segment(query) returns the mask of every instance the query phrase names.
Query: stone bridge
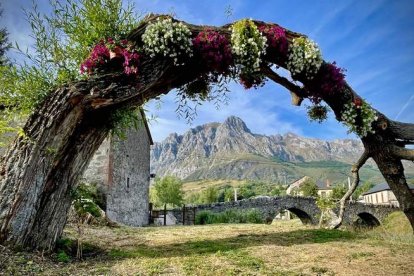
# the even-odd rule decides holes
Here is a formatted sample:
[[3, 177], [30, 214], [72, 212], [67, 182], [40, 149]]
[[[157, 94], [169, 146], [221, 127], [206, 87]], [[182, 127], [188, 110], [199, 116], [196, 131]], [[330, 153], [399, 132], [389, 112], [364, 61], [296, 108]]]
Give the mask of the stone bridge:
[[[184, 211], [185, 220], [185, 224], [189, 224], [193, 223], [196, 213], [202, 211], [210, 211], [217, 213], [230, 209], [242, 210], [255, 209], [261, 213], [265, 221], [271, 221], [278, 214], [285, 210], [288, 210], [297, 216], [305, 224], [318, 224], [321, 212], [316, 203], [316, 199], [312, 197], [286, 196], [277, 196], [273, 197], [265, 196], [236, 201], [215, 203], [206, 205], [202, 205], [192, 206]], [[349, 202], [346, 206], [344, 216], [344, 224], [351, 225], [357, 222], [372, 226], [380, 225], [384, 218], [391, 213], [399, 210], [399, 208], [382, 205], [370, 205], [354, 202]], [[177, 224], [183, 224], [183, 209], [175, 209], [170, 211], [177, 220]], [[337, 213], [339, 210], [333, 210]]]

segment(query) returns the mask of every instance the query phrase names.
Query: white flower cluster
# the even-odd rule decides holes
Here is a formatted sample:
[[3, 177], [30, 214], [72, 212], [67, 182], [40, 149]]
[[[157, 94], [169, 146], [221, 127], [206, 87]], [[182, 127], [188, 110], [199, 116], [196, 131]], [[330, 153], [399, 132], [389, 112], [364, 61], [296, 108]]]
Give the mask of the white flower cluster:
[[289, 48], [289, 53], [287, 65], [287, 69], [294, 75], [304, 72], [306, 76], [310, 81], [318, 71], [322, 63], [322, 58], [320, 50], [316, 43], [308, 39], [303, 37], [294, 38]]
[[158, 55], [166, 57], [170, 57], [174, 61], [174, 65], [184, 65], [185, 58], [191, 57], [193, 54], [192, 47], [191, 32], [187, 26], [181, 22], [175, 22], [170, 18], [160, 19], [159, 17], [156, 22], [148, 25], [142, 37], [142, 41], [144, 42], [144, 51], [150, 55], [150, 57], [154, 57]]
[[[344, 124], [348, 126], [351, 132], [355, 132], [357, 134], [361, 137], [365, 137], [369, 133], [375, 133], [372, 127], [372, 123], [378, 119], [376, 112], [372, 109], [371, 109], [369, 105], [363, 102], [361, 106], [356, 106], [352, 101], [344, 106], [345, 111], [342, 114], [341, 118]], [[361, 124], [357, 124], [356, 122], [358, 115], [361, 119]]]
[[236, 58], [236, 62], [242, 66], [242, 73], [252, 73], [258, 71], [260, 66], [261, 60], [261, 56], [266, 54], [267, 38], [261, 34], [256, 25], [250, 20], [242, 20], [235, 23], [232, 27], [231, 41], [232, 43], [232, 51]]

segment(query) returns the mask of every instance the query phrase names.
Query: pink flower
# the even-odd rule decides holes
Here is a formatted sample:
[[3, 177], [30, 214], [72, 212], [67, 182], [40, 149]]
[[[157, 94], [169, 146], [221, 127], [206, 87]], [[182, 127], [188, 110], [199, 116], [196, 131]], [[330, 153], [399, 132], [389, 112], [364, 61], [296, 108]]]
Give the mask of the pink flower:
[[263, 33], [266, 36], [267, 40], [269, 46], [276, 50], [280, 54], [284, 57], [288, 56], [287, 55], [288, 47], [288, 41], [286, 35], [286, 33], [284, 29], [278, 26], [272, 25], [261, 25], [263, 26], [259, 26], [259, 31]]
[[321, 71], [320, 82], [320, 89], [322, 94], [331, 94], [341, 90], [344, 87], [345, 83], [345, 73], [344, 75], [345, 70], [336, 66], [336, 62], [332, 62], [334, 63], [327, 63], [322, 67], [320, 73]]
[[138, 73], [139, 59], [140, 58], [139, 54], [135, 52], [131, 52], [125, 49], [123, 50], [124, 62], [123, 64], [124, 68], [124, 72], [128, 75], [134, 74], [134, 75]]
[[205, 29], [207, 30], [202, 31], [193, 39], [193, 43], [195, 50], [201, 57], [203, 61], [211, 71], [212, 70], [219, 72], [223, 72], [227, 70], [230, 65], [233, 61], [231, 47], [228, 41], [225, 36], [217, 32], [210, 29]]
[[123, 61], [124, 73], [128, 75], [134, 74], [135, 76], [138, 72], [139, 62], [140, 57], [138, 53], [131, 51], [126, 48], [128, 43], [128, 40], [123, 40], [119, 43], [110, 37], [106, 39], [107, 45], [102, 39], [98, 44], [94, 46], [88, 58], [81, 64], [80, 69], [81, 74], [92, 74], [96, 69], [104, 67], [115, 63], [110, 62], [111, 56], [111, 50], [119, 56]]
[[120, 41], [121, 45], [125, 47], [128, 45], [128, 40], [126, 39], [124, 39]]

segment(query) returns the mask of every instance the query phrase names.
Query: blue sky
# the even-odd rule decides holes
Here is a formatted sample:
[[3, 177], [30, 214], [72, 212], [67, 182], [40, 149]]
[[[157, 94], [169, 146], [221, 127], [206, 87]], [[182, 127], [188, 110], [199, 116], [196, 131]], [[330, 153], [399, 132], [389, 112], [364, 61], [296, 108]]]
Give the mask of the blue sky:
[[[159, 13], [174, 13], [178, 18], [195, 24], [220, 25], [242, 18], [252, 18], [277, 23], [291, 30], [305, 34], [318, 43], [326, 61], [336, 61], [339, 66], [346, 69], [347, 81], [362, 97], [390, 118], [406, 122], [414, 122], [414, 4], [413, 0], [383, 1], [379, 0], [331, 1], [326, 0], [316, 1], [303, 0], [277, 1], [257, 1], [214, 0], [204, 1], [136, 0], [136, 6], [139, 11]], [[186, 120], [177, 118], [175, 98], [175, 94], [171, 93], [161, 98], [161, 109], [157, 109], [158, 103], [150, 102], [146, 109], [158, 118], [150, 126], [154, 141], [160, 141], [172, 132], [182, 133], [191, 127], [213, 121], [221, 122], [231, 115], [240, 116], [253, 132], [263, 134], [282, 134], [289, 131], [309, 137], [328, 139], [355, 137], [347, 134], [346, 128], [336, 121], [331, 114], [330, 119], [323, 124], [311, 123], [306, 116], [306, 108], [290, 106], [289, 92], [269, 81], [266, 86], [257, 90], [245, 90], [237, 84], [230, 84], [229, 104], [217, 110], [214, 105], [208, 103], [198, 107], [198, 115], [191, 125], [187, 124]], [[4, 12], [0, 22], [0, 26], [5, 26], [10, 31], [10, 39], [18, 41], [22, 46], [30, 43], [29, 26], [22, 15], [21, 7], [31, 7], [30, 0], [1, 0]], [[47, 9], [48, 0], [35, 1], [41, 9]], [[231, 16], [225, 15], [230, 6], [232, 12]]]

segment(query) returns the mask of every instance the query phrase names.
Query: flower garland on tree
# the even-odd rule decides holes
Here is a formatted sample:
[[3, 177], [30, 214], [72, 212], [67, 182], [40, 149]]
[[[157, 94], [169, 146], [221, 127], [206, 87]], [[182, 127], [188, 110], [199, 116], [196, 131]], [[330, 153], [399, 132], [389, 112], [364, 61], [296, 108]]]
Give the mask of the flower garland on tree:
[[287, 65], [287, 69], [291, 72], [292, 76], [298, 75], [303, 73], [308, 80], [312, 80], [317, 73], [323, 62], [320, 50], [316, 43], [304, 37], [293, 38], [289, 48], [289, 53]]
[[344, 105], [344, 110], [341, 118], [344, 124], [348, 126], [350, 130], [350, 132], [354, 132], [358, 135], [362, 137], [366, 136], [370, 133], [375, 133], [372, 127], [372, 123], [379, 119], [376, 113], [366, 102], [359, 98], [355, 98], [353, 101], [348, 103]]
[[270, 25], [262, 25], [259, 27], [259, 31], [265, 35], [267, 39], [267, 42], [268, 46], [277, 51], [281, 57], [285, 57], [287, 55], [288, 49], [288, 41], [286, 35], [286, 33], [284, 29], [278, 26]]
[[199, 32], [197, 36], [192, 40], [195, 52], [196, 52], [201, 56], [202, 60], [207, 66], [210, 69], [219, 73], [222, 73], [228, 71], [229, 67], [233, 62], [233, 58], [232, 53], [231, 46], [229, 42], [224, 35], [220, 34], [220, 33], [210, 29], [206, 29], [206, 30]]
[[[264, 85], [265, 76], [260, 72], [262, 57], [266, 54], [267, 42], [272, 50], [276, 50], [280, 55], [280, 59], [287, 60], [286, 66], [293, 77], [301, 75], [310, 80], [307, 88], [314, 93], [307, 96], [314, 105], [308, 108], [308, 115], [310, 119], [320, 122], [327, 118], [328, 108], [320, 104], [324, 96], [332, 95], [345, 87], [345, 77], [344, 70], [336, 66], [336, 62], [324, 64], [319, 47], [312, 41], [304, 37], [295, 37], [289, 45], [285, 30], [280, 27], [272, 25], [262, 25], [258, 28], [252, 20], [245, 19], [237, 22], [231, 27], [231, 45], [225, 35], [211, 29], [207, 29], [198, 33], [196, 37], [191, 40], [191, 32], [187, 26], [181, 22], [175, 22], [170, 18], [159, 19], [148, 25], [142, 37], [144, 51], [152, 57], [161, 56], [171, 58], [175, 65], [184, 65], [186, 60], [193, 56], [193, 50], [202, 60], [209, 72], [192, 82], [185, 85], [182, 90], [191, 98], [208, 99], [208, 95], [211, 88], [209, 84], [216, 81], [221, 76], [229, 74], [233, 64], [237, 64], [240, 81], [246, 89]], [[140, 56], [126, 40], [119, 41], [109, 38], [99, 42], [92, 50], [90, 55], [81, 65], [81, 73], [92, 74], [105, 69], [116, 69], [107, 67], [113, 58], [122, 61], [125, 75], [134, 75], [138, 74], [139, 60]], [[375, 133], [371, 124], [378, 119], [376, 112], [365, 102], [361, 98], [357, 98], [345, 105], [341, 118], [344, 124], [348, 126], [351, 131], [362, 137], [366, 136], [370, 133]]]
[[81, 64], [80, 69], [80, 74], [86, 74], [90, 75], [97, 72], [101, 69], [108, 67], [108, 63], [113, 59], [117, 59], [122, 62], [122, 66], [126, 75], [136, 75], [138, 72], [139, 62], [140, 56], [133, 47], [129, 44], [127, 40], [122, 40], [118, 41], [111, 38], [107, 38], [106, 40], [102, 40], [92, 49], [91, 53], [87, 59]]
[[243, 19], [232, 25], [232, 32], [231, 36], [232, 48], [236, 63], [240, 65], [240, 74], [241, 82], [245, 87], [246, 89], [253, 86], [257, 87], [263, 84], [265, 77], [259, 73], [262, 57], [266, 54], [267, 38], [263, 36], [252, 20]]
[[345, 85], [345, 73], [344, 75], [345, 70], [341, 68], [336, 66], [336, 62], [331, 63], [324, 63], [321, 67], [320, 72], [319, 83], [319, 93], [323, 95], [331, 95], [343, 89]]
[[161, 56], [167, 57], [172, 59], [175, 65], [184, 65], [186, 59], [193, 56], [191, 32], [187, 26], [181, 22], [175, 22], [170, 18], [157, 18], [156, 22], [154, 22], [148, 25], [142, 37], [144, 51], [152, 57]]
[[80, 69], [81, 74], [85, 74], [86, 73], [90, 75], [94, 73], [98, 68], [102, 67], [109, 61], [110, 57], [110, 52], [108, 48], [105, 44], [103, 40], [102, 40], [96, 45], [95, 45], [90, 54], [88, 58], [81, 64]]

